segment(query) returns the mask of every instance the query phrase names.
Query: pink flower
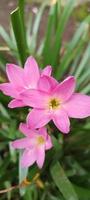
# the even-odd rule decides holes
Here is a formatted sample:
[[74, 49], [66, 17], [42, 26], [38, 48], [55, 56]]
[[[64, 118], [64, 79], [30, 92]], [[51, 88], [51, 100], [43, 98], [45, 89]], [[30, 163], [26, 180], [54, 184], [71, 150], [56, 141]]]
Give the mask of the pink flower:
[[21, 107], [25, 105], [23, 102], [21, 97], [20, 94], [21, 93], [24, 91], [31, 89], [36, 89], [37, 87], [38, 82], [40, 77], [41, 76], [45, 75], [50, 76], [52, 71], [51, 66], [47, 66], [41, 73], [40, 70], [35, 60], [31, 55], [26, 61], [24, 68], [24, 69], [16, 65], [12, 64], [7, 64], [6, 69], [7, 77], [8, 75], [9, 82], [7, 83], [0, 84], [0, 89], [4, 94], [12, 97], [13, 99], [8, 105], [10, 108]]
[[70, 76], [62, 82], [61, 83], [57, 83], [52, 77], [46, 77], [44, 76], [40, 78], [39, 83], [39, 91], [37, 90], [27, 91], [22, 94], [23, 98], [23, 101], [25, 104], [34, 108], [29, 114], [27, 118], [27, 122], [29, 127], [34, 128], [39, 128], [45, 125], [52, 119], [54, 123], [60, 131], [64, 133], [68, 133], [70, 130], [70, 124], [69, 117], [74, 118], [84, 118], [90, 116], [90, 97], [86, 95], [78, 93], [74, 93], [75, 89], [75, 80], [73, 76]]
[[20, 139], [19, 139], [13, 142], [12, 143], [13, 148], [21, 149], [25, 149], [24, 150], [21, 160], [21, 166], [26, 168], [32, 165], [36, 162], [39, 168], [43, 168], [42, 167], [44, 163], [45, 157], [45, 150], [48, 150], [52, 148], [52, 143], [51, 138], [47, 133], [47, 131], [45, 127], [40, 128], [42, 129], [36, 130], [32, 130], [28, 128], [26, 124], [22, 123], [21, 122], [20, 129], [22, 133], [23, 131], [23, 134], [27, 137]]

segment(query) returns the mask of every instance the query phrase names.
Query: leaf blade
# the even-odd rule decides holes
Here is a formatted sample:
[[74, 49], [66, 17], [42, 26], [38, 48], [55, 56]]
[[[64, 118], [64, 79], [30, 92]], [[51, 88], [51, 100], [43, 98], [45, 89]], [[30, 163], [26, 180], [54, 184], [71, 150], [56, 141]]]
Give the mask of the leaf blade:
[[74, 189], [68, 178], [66, 176], [63, 169], [62, 168], [59, 163], [60, 162], [56, 162], [53, 166], [52, 165], [50, 169], [51, 175], [55, 183], [59, 190], [63, 195], [65, 199], [66, 200], [78, 200], [78, 197], [75, 191], [74, 190]]

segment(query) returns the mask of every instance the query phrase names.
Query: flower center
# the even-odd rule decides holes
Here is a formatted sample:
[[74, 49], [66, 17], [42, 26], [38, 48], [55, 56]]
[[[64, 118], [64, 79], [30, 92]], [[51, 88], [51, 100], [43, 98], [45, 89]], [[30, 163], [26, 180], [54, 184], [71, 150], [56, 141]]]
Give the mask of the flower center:
[[50, 110], [54, 110], [58, 108], [60, 105], [60, 100], [55, 98], [54, 98], [50, 100], [49, 103], [49, 108]]
[[45, 141], [43, 137], [42, 136], [38, 136], [37, 139], [37, 144], [40, 145], [44, 144]]

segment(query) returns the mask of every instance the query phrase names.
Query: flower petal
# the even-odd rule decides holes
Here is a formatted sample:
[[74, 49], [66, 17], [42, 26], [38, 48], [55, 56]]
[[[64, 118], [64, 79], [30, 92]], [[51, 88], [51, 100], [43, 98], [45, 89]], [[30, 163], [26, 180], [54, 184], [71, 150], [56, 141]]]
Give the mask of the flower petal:
[[57, 113], [56, 111], [53, 117], [53, 121], [58, 129], [62, 132], [67, 134], [70, 130], [70, 123], [67, 113], [62, 109], [63, 110], [59, 110]]
[[57, 86], [53, 92], [55, 96], [56, 95], [57, 96], [64, 101], [68, 100], [71, 96], [73, 93], [75, 89], [75, 80], [73, 76], [70, 76], [62, 82]]
[[35, 129], [34, 131], [29, 128], [28, 127], [26, 123], [20, 123], [19, 128], [20, 131], [26, 136], [31, 138], [35, 137], [34, 136]]
[[44, 163], [45, 157], [45, 147], [46, 146], [42, 145], [38, 147], [36, 153], [37, 153], [36, 162], [39, 168], [42, 168]]
[[10, 96], [14, 98], [18, 98], [18, 93], [11, 83], [2, 83], [4, 84], [0, 84], [0, 90], [6, 95]]
[[44, 91], [32, 90], [28, 90], [26, 91], [22, 93], [21, 92], [21, 97], [25, 105], [30, 106], [36, 108], [41, 108], [39, 109], [44, 108], [48, 105], [47, 104], [49, 98], [49, 94], [45, 93]]
[[32, 89], [37, 87], [37, 83], [40, 77], [40, 74], [38, 66], [36, 60], [31, 56], [28, 58], [27, 58], [24, 69], [24, 75], [25, 83], [28, 85], [26, 86], [30, 86], [28, 87]]
[[67, 112], [69, 117], [76, 118], [84, 118], [90, 116], [90, 96], [89, 96], [82, 94], [76, 93], [74, 94], [73, 94], [71, 98], [65, 103], [64, 108]]
[[27, 121], [27, 123], [29, 127], [33, 129], [38, 128], [40, 128], [48, 123], [50, 120], [51, 119], [49, 114], [48, 114], [46, 110], [34, 109], [28, 114]]
[[48, 134], [47, 139], [45, 145], [45, 149], [48, 150], [52, 148], [53, 146], [52, 141], [50, 136]]
[[19, 139], [13, 142], [12, 143], [13, 148], [20, 149], [29, 148], [27, 147], [32, 148], [33, 148], [34, 144], [34, 139], [26, 138], [21, 138], [23, 139]]
[[22, 100], [15, 99], [11, 101], [8, 105], [9, 108], [13, 108], [20, 107], [26, 106], [25, 105]]
[[52, 92], [52, 91], [58, 84], [58, 83], [53, 77], [43, 76], [41, 77], [40, 78], [38, 84], [38, 89], [42, 91], [44, 91], [48, 93]]
[[24, 169], [24, 166], [26, 168], [32, 165], [33, 165], [36, 160], [36, 154], [34, 149], [26, 149], [23, 154], [21, 160], [21, 165]]
[[52, 67], [49, 65], [47, 66], [42, 70], [41, 75], [41, 76], [46, 75], [47, 76], [51, 76], [52, 71]]
[[38, 134], [44, 137], [45, 141], [47, 138], [47, 133], [48, 135], [47, 130], [47, 128], [44, 126], [45, 127], [41, 127], [39, 130], [38, 128]]
[[7, 64], [6, 66], [6, 70], [9, 81], [13, 83], [13, 84], [17, 86], [17, 85], [20, 86], [24, 85], [23, 73], [23, 69], [20, 67], [16, 65], [12, 64]]

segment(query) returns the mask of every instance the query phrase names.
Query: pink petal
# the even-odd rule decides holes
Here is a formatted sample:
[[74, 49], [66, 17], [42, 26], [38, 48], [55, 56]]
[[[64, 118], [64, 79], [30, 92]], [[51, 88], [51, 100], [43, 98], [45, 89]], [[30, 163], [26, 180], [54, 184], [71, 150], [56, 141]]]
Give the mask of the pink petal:
[[52, 71], [52, 67], [49, 65], [45, 67], [42, 71], [41, 76], [46, 75], [47, 76], [51, 76]]
[[45, 145], [45, 149], [48, 150], [52, 148], [53, 146], [52, 141], [50, 136], [48, 134], [47, 139]]
[[22, 100], [15, 99], [11, 101], [8, 105], [9, 109], [10, 108], [22, 107], [26, 105], [22, 102]]
[[24, 69], [24, 76], [25, 82], [27, 85], [28, 86], [30, 87], [28, 88], [32, 88], [32, 89], [37, 87], [37, 83], [40, 77], [40, 74], [38, 66], [36, 61], [31, 55], [26, 61]]
[[70, 76], [62, 82], [56, 87], [54, 91], [53, 90], [54, 95], [58, 96], [60, 99], [65, 101], [70, 98], [73, 93], [75, 89], [75, 80], [73, 76]]
[[24, 166], [26, 168], [32, 165], [33, 165], [36, 160], [36, 154], [34, 149], [26, 149], [23, 154], [21, 160], [21, 165], [24, 169]]
[[45, 125], [49, 122], [51, 118], [49, 114], [48, 114], [46, 110], [33, 109], [28, 115], [27, 120], [28, 126], [33, 129], [38, 128], [40, 128]]
[[44, 91], [32, 90], [28, 90], [24, 92], [21, 94], [22, 101], [23, 99], [24, 104], [30, 106], [31, 107], [38, 108], [42, 109], [40, 108], [44, 108], [48, 105], [47, 104], [49, 98], [49, 94], [45, 93]]
[[53, 77], [43, 76], [41, 77], [40, 78], [38, 84], [38, 86], [39, 90], [44, 91], [48, 93], [52, 92], [52, 91], [58, 84], [58, 83]]
[[90, 116], [90, 96], [89, 96], [82, 94], [76, 93], [74, 94], [73, 94], [71, 98], [64, 104], [64, 107], [67, 112], [69, 117], [76, 118], [84, 118]]
[[13, 142], [12, 143], [13, 148], [20, 149], [29, 148], [27, 147], [32, 148], [33, 148], [34, 144], [35, 144], [34, 139], [26, 138], [21, 138], [23, 139], [19, 139]]
[[70, 123], [67, 113], [63, 110], [59, 110], [59, 111], [55, 113], [53, 117], [53, 121], [58, 129], [62, 132], [64, 133], [68, 133], [70, 130]]
[[24, 135], [28, 137], [33, 138], [35, 129], [34, 131], [29, 128], [28, 127], [26, 123], [20, 123], [19, 128], [19, 129]]
[[38, 147], [36, 153], [37, 153], [36, 162], [39, 168], [42, 168], [44, 163], [45, 157], [45, 147], [46, 146], [42, 145]]
[[12, 64], [7, 64], [6, 69], [7, 74], [9, 81], [13, 83], [13, 84], [17, 86], [17, 85], [19, 86], [22, 85], [20, 86], [24, 85], [23, 74], [23, 69], [20, 67], [16, 65]]
[[14, 87], [13, 87], [11, 83], [2, 83], [4, 84], [0, 84], [0, 90], [6, 95], [10, 96], [14, 98], [18, 98], [18, 93]]
[[39, 129], [38, 130], [38, 134], [42, 135], [46, 141], [47, 137], [47, 135], [48, 135], [46, 127], [44, 127], [46, 126], [42, 127]]

